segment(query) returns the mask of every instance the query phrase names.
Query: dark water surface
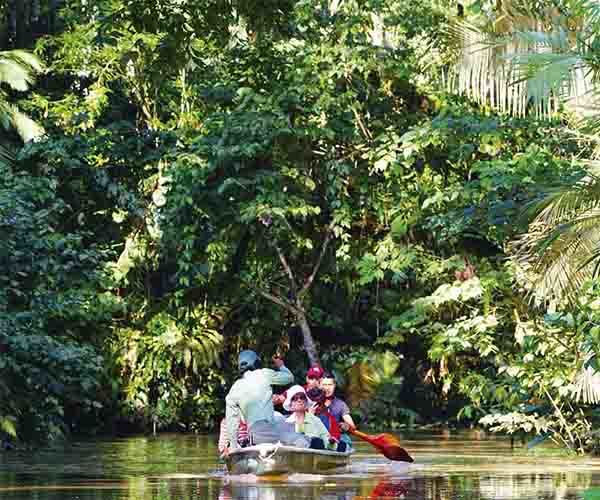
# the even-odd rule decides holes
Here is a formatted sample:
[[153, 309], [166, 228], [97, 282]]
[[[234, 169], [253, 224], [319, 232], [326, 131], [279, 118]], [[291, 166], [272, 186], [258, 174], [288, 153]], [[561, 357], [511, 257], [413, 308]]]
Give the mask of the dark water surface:
[[509, 440], [485, 436], [475, 432], [464, 434], [401, 434], [404, 445], [417, 461], [413, 464], [391, 463], [375, 453], [369, 445], [359, 443], [349, 470], [328, 476], [298, 474], [276, 480], [257, 479], [253, 476], [228, 476], [217, 458], [215, 436], [167, 435], [75, 442], [60, 448], [29, 453], [18, 451], [0, 453], [0, 498], [52, 500], [64, 499], [99, 500], [148, 499], [174, 500], [179, 499], [254, 499], [261, 500], [302, 499], [339, 500], [379, 498], [434, 499], [446, 500], [465, 499], [573, 499], [600, 500], [600, 459], [557, 456], [550, 453], [532, 454], [520, 446], [512, 449]]

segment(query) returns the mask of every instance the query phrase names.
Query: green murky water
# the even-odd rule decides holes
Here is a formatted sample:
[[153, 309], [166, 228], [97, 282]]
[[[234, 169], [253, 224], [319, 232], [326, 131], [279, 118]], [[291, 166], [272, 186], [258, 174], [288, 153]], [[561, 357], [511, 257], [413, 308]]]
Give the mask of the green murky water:
[[99, 500], [150, 499], [255, 499], [259, 500], [298, 499], [340, 500], [378, 498], [435, 499], [445, 500], [464, 499], [600, 499], [600, 459], [582, 458], [567, 458], [551, 454], [531, 455], [522, 448], [512, 449], [508, 440], [471, 433], [454, 435], [440, 434], [401, 435], [405, 447], [417, 461], [413, 464], [391, 463], [375, 453], [369, 445], [358, 444], [349, 471], [325, 476], [296, 474], [276, 481], [247, 476], [228, 476], [218, 460], [214, 436], [171, 435], [77, 442], [61, 448], [30, 453], [16, 451], [0, 454], [0, 499], [95, 499]]

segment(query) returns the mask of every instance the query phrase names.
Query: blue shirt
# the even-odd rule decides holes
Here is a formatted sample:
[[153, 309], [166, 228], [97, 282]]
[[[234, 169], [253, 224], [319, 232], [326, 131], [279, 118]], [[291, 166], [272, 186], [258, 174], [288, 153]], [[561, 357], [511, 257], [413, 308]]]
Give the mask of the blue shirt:
[[350, 414], [349, 408], [345, 402], [338, 397], [334, 397], [330, 402], [331, 403], [327, 407], [330, 413], [335, 417], [337, 422], [343, 422], [343, 416]]

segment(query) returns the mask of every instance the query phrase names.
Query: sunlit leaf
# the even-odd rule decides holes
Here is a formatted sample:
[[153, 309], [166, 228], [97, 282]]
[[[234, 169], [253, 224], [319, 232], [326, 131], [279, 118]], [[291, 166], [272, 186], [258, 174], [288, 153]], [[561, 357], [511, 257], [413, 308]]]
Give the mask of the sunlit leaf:
[[17, 438], [17, 432], [14, 418], [6, 417], [0, 417], [0, 429], [13, 438]]

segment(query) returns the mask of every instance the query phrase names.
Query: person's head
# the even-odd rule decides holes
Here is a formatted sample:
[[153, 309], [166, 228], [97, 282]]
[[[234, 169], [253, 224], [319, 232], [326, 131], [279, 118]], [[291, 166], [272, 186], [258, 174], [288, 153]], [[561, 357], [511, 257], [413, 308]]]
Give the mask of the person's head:
[[306, 393], [303, 387], [299, 385], [295, 385], [287, 390], [286, 395], [286, 399], [283, 404], [283, 408], [288, 411], [297, 412], [305, 412], [309, 408], [312, 403], [308, 398]]
[[320, 386], [324, 393], [326, 397], [330, 397], [334, 395], [335, 390], [336, 386], [336, 381], [334, 376], [332, 373], [326, 372], [323, 376], [321, 380]]
[[319, 387], [323, 373], [324, 373], [323, 369], [319, 365], [314, 365], [309, 368], [306, 374], [306, 383], [308, 390], [315, 387]]
[[254, 351], [250, 350], [244, 350], [240, 352], [238, 359], [238, 365], [239, 373], [243, 374], [248, 371], [259, 369], [261, 364], [258, 355]]
[[307, 397], [315, 404], [310, 410], [317, 414], [324, 410], [325, 394], [321, 388], [317, 387], [314, 387], [306, 391]]
[[296, 394], [291, 398], [291, 410], [295, 412], [304, 412], [308, 409], [307, 398], [306, 393], [300, 392]]
[[318, 404], [324, 402], [325, 398], [325, 394], [323, 390], [322, 389], [318, 387], [313, 387], [315, 388], [308, 389], [306, 392], [307, 397], [312, 401]]

